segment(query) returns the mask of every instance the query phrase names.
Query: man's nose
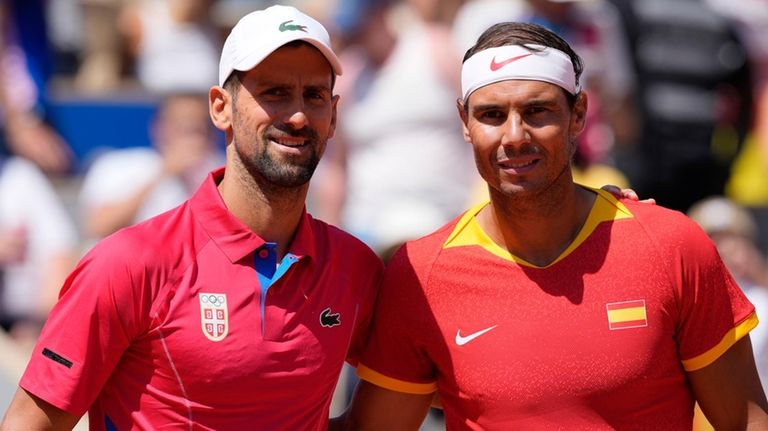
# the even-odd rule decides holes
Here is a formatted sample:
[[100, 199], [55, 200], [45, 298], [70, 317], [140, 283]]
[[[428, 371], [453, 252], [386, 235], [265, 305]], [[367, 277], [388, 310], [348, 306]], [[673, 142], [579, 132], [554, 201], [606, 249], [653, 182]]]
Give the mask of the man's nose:
[[292, 129], [298, 130], [303, 128], [309, 124], [304, 102], [299, 98], [298, 100], [291, 104], [289, 111], [288, 111], [284, 120], [285, 123], [291, 125]]
[[504, 125], [504, 131], [501, 143], [503, 145], [517, 145], [530, 141], [530, 136], [521, 115], [517, 114], [509, 114]]

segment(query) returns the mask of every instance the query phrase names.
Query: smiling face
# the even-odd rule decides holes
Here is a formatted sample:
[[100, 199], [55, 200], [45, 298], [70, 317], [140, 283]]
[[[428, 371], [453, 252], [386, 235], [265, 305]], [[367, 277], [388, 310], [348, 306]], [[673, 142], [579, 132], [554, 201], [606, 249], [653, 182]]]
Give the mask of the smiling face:
[[469, 96], [467, 110], [459, 102], [459, 111], [463, 122], [465, 139], [472, 144], [479, 174], [488, 184], [492, 195], [500, 193], [506, 196], [530, 196], [542, 193], [554, 185], [572, 182], [570, 163], [575, 150], [575, 139], [583, 128], [586, 109], [586, 96], [582, 93], [571, 108], [564, 92], [559, 86], [544, 82], [527, 80], [507, 80], [481, 87]]
[[245, 168], [254, 178], [265, 180], [273, 186], [288, 188], [304, 186], [310, 179], [325, 149], [327, 140], [332, 137], [335, 129], [337, 96], [332, 95], [332, 71], [328, 62], [318, 50], [304, 43], [280, 47], [253, 69], [240, 75], [240, 88], [231, 92], [231, 117], [224, 125], [230, 136], [235, 158], [233, 166]]

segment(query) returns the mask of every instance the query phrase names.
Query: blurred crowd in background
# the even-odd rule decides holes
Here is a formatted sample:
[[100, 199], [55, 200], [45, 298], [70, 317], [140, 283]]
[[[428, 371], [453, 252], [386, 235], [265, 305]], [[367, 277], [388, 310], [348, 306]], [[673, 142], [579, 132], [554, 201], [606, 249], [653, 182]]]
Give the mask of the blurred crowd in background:
[[[768, 0], [292, 0], [0, 0], [0, 319], [5, 335], [24, 350], [30, 346], [73, 263], [99, 238], [179, 204], [197, 187], [209, 170], [223, 163], [223, 137], [212, 129], [207, 112], [207, 89], [216, 82], [220, 48], [230, 28], [247, 12], [277, 3], [294, 5], [325, 23], [345, 66], [335, 88], [340, 96], [338, 129], [313, 180], [308, 208], [315, 216], [353, 232], [386, 258], [401, 242], [436, 229], [488, 193], [476, 173], [470, 147], [463, 140], [455, 102], [460, 93], [459, 76], [463, 54], [485, 28], [498, 21], [527, 21], [543, 25], [564, 36], [586, 62], [582, 85], [589, 94], [589, 124], [579, 141], [575, 164], [579, 182], [596, 188], [608, 183], [635, 189], [641, 197], [689, 214], [711, 235], [726, 263], [758, 309], [758, 316], [768, 323], [768, 36]], [[768, 324], [762, 323], [751, 336], [764, 384], [768, 386]]]

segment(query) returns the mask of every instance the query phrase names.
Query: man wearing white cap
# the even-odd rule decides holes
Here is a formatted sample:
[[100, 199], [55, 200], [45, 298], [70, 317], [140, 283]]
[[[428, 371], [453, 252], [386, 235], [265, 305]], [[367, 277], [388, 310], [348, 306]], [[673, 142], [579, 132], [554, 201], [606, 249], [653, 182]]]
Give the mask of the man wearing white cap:
[[690, 430], [696, 401], [717, 429], [766, 429], [768, 405], [757, 375], [748, 333], [758, 324], [754, 307], [742, 294], [704, 232], [682, 214], [653, 205], [645, 205], [573, 183], [570, 161], [587, 111], [587, 95], [580, 90], [581, 60], [564, 40], [540, 26], [506, 22], [490, 27], [466, 53], [462, 71], [462, 97], [457, 101], [465, 138], [473, 146], [477, 168], [488, 185], [490, 201], [476, 206], [431, 235], [405, 244], [389, 262], [379, 295], [369, 341], [357, 368], [361, 381], [346, 417], [348, 429], [417, 430], [436, 393], [444, 409], [447, 430], [596, 429]]
[[214, 125], [226, 133], [226, 167], [212, 172], [191, 199], [173, 210], [108, 237], [87, 254], [65, 283], [59, 302], [49, 317], [1, 429], [70, 429], [87, 410], [92, 430], [162, 429], [229, 430], [325, 430], [333, 390], [345, 360], [355, 364], [368, 324], [382, 265], [373, 252], [355, 238], [308, 215], [304, 207], [309, 180], [335, 128], [337, 96], [332, 93], [335, 76], [342, 73], [325, 29], [315, 20], [290, 7], [276, 6], [244, 16], [234, 28], [223, 46], [218, 84], [209, 91], [210, 114]]

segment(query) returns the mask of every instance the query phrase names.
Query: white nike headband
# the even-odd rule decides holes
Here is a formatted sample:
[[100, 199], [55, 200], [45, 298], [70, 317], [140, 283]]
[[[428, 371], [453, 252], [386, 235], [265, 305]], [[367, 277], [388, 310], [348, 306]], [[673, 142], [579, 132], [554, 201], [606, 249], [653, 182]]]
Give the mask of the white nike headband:
[[562, 51], [552, 48], [539, 45], [528, 45], [536, 51], [520, 45], [508, 45], [486, 49], [477, 53], [465, 61], [462, 67], [462, 94], [465, 102], [469, 95], [479, 88], [490, 84], [506, 80], [533, 80], [547, 82], [560, 86], [572, 95], [577, 94], [580, 90], [575, 81], [575, 74], [570, 57]]

